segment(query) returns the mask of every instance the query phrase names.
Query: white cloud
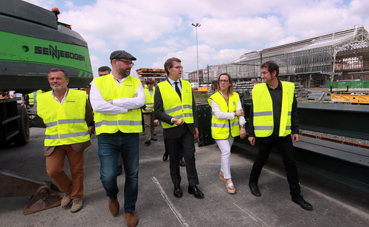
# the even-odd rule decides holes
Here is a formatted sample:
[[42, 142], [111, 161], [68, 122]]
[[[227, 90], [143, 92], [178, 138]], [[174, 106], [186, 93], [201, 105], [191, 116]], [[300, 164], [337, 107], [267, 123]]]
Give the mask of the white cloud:
[[369, 1], [365, 0], [354, 0], [350, 2], [349, 7], [349, 11], [352, 16], [364, 17], [368, 17], [369, 5]]
[[265, 18], [260, 17], [250, 18], [220, 19], [206, 18], [202, 20], [202, 25], [198, 30], [198, 34], [199, 40], [211, 45], [222, 45], [234, 43], [239, 43], [241, 42], [249, 44], [247, 45], [257, 46], [261, 43], [271, 42], [273, 40], [278, 39], [283, 37], [284, 33], [283, 29], [277, 17], [272, 16]]
[[41, 7], [46, 9], [51, 10], [54, 6], [55, 8], [56, 2], [55, 0], [25, 0], [25, 1]]
[[172, 51], [174, 50], [168, 47], [166, 47], [160, 46], [162, 47], [158, 47], [146, 48], [141, 51], [144, 53], [167, 53], [171, 51]]
[[182, 58], [186, 71], [193, 71], [196, 67], [196, 39], [195, 29], [190, 23], [201, 23], [202, 27], [198, 28], [199, 48], [199, 59], [200, 69], [209, 64], [217, 64], [234, 60], [246, 52], [288, 43], [341, 30], [346, 27], [356, 25], [369, 27], [369, 0], [313, 0], [308, 1], [304, 0], [260, 0], [256, 1], [244, 0], [223, 1], [219, 0], [197, 0], [177, 1], [161, 0], [153, 1], [149, 0], [131, 1], [101, 0], [93, 0], [87, 5], [82, 5], [72, 0], [26, 0], [49, 9], [56, 6], [61, 8], [61, 13], [58, 20], [72, 25], [72, 28], [82, 35], [88, 43], [90, 52], [94, 57], [102, 59], [103, 63], [92, 59], [92, 64], [107, 64], [110, 51], [118, 49], [125, 49], [138, 57], [136, 68], [150, 66], [162, 68], [165, 60], [170, 57], [175, 56]]
[[270, 45], [269, 46], [265, 46], [267, 47], [265, 48], [270, 47], [282, 45], [289, 43], [295, 42], [301, 40], [294, 36], [289, 36], [278, 40], [275, 42], [270, 43]]
[[218, 60], [219, 61], [218, 64], [232, 61], [238, 59], [239, 57], [247, 52], [249, 52], [249, 50], [245, 49], [222, 49], [214, 56], [213, 57], [214, 60]]
[[[206, 45], [199, 45], [199, 69], [203, 69], [208, 65], [215, 65], [224, 63], [229, 62], [236, 59], [241, 55], [249, 51], [245, 49], [239, 49], [235, 50], [231, 49], [223, 49], [218, 51], [210, 46]], [[164, 63], [168, 58], [175, 57], [179, 58], [182, 62], [182, 66], [184, 67], [184, 72], [189, 72], [197, 69], [197, 55], [196, 46], [191, 46], [181, 51], [172, 52], [163, 57], [159, 57], [152, 65], [152, 67], [157, 68], [163, 68]]]
[[94, 76], [94, 77], [98, 77], [98, 68], [103, 65], [103, 63], [100, 58], [94, 55], [90, 55], [91, 66], [92, 64], [93, 68], [92, 66], [92, 72]]
[[66, 1], [65, 3], [66, 7], [71, 8], [75, 7], [74, 6], [74, 5], [72, 1]]
[[[363, 24], [363, 16], [358, 16], [359, 14], [363, 14], [362, 8], [367, 12], [369, 9], [369, 1], [355, 0], [350, 3], [348, 7], [343, 5], [341, 1], [336, 1], [324, 0], [326, 1], [308, 2], [301, 4], [294, 10], [287, 11], [285, 16], [286, 20], [285, 24], [287, 33], [299, 36], [303, 39], [341, 30], [346, 27], [357, 25], [359, 26]], [[364, 17], [368, 18], [367, 14]]]

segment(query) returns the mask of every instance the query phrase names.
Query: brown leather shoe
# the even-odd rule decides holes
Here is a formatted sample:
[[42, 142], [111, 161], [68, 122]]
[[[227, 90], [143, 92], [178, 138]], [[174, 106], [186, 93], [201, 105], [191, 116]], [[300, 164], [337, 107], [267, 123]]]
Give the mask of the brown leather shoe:
[[114, 217], [118, 215], [119, 211], [119, 203], [117, 199], [118, 198], [113, 199], [109, 198], [109, 209], [111, 213]]
[[134, 211], [129, 212], [125, 213], [126, 222], [128, 227], [133, 227], [137, 225], [138, 221], [138, 219]]

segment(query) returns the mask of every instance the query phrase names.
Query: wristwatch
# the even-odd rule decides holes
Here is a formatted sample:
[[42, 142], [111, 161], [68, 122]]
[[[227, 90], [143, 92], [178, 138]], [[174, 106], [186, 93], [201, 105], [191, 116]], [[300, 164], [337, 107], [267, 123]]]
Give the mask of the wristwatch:
[[242, 128], [245, 128], [246, 126], [246, 124], [241, 125]]

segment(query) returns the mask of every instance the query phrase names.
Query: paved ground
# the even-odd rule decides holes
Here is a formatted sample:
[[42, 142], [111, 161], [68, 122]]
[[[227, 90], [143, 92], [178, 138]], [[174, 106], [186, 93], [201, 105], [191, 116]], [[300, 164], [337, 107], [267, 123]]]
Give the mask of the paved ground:
[[[234, 147], [231, 155], [232, 177], [237, 191], [236, 195], [230, 195], [226, 192], [225, 183], [218, 178], [220, 163], [220, 153], [216, 145], [198, 148], [196, 153], [197, 167], [200, 183], [199, 188], [205, 193], [205, 198], [200, 200], [187, 193], [187, 183], [185, 169], [181, 167], [183, 196], [180, 200], [172, 195], [173, 188], [169, 174], [169, 163], [161, 161], [164, 150], [161, 128], [157, 128], [159, 141], [153, 143], [148, 147], [144, 145], [144, 137], [140, 135], [140, 152], [139, 197], [137, 203], [136, 210], [139, 220], [138, 226], [307, 226], [368, 226], [369, 220], [369, 195], [362, 192], [306, 172], [299, 169], [300, 180], [304, 198], [314, 205], [314, 211], [305, 211], [291, 201], [282, 163], [270, 160], [263, 170], [259, 184], [262, 196], [258, 198], [251, 195], [247, 184], [248, 175], [251, 169], [254, 158], [254, 153]], [[0, 226], [125, 226], [125, 218], [122, 212], [115, 218], [110, 215], [108, 208], [108, 200], [99, 179], [99, 165], [96, 136], [92, 138], [93, 145], [85, 152], [85, 177], [84, 184], [85, 188], [84, 207], [80, 212], [73, 214], [69, 211], [58, 207], [29, 215], [23, 215], [22, 211], [30, 197], [0, 198]], [[4, 148], [0, 149], [0, 168], [20, 173], [28, 177], [43, 180], [49, 180], [45, 170], [45, 159], [43, 155], [43, 129], [31, 129], [30, 143], [22, 147]], [[122, 206], [123, 200], [124, 175], [119, 177], [118, 183], [121, 190], [118, 195], [119, 200]]]

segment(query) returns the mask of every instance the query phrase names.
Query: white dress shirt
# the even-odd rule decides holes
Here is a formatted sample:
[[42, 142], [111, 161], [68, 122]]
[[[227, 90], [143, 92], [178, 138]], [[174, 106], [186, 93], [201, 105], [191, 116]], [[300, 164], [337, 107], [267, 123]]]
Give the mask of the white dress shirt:
[[53, 89], [51, 92], [52, 94], [55, 100], [56, 100], [62, 105], [65, 100], [67, 95], [69, 91], [68, 87], [67, 86], [65, 94], [62, 100], [60, 102], [59, 99], [55, 96], [54, 91]]
[[[142, 86], [140, 84], [135, 92], [139, 95], [134, 98], [113, 99], [113, 104], [111, 104], [104, 99], [100, 91], [97, 87], [93, 81], [91, 84], [90, 99], [93, 110], [100, 113], [114, 115], [127, 112], [131, 109], [138, 109], [142, 107], [145, 102], [145, 94]], [[120, 88], [121, 82], [127, 80], [124, 78], [120, 81], [111, 74], [105, 76], [112, 76], [117, 84], [118, 88]]]
[[[233, 112], [222, 112], [218, 104], [213, 100], [211, 100], [211, 104], [212, 110], [214, 113], [216, 117], [216, 118], [220, 119], [224, 119], [231, 120], [235, 118], [236, 114]], [[240, 116], [238, 117], [239, 121], [239, 125], [241, 126], [245, 124], [246, 122], [245, 118], [242, 116]], [[242, 109], [241, 103], [239, 98], [237, 109], [237, 110]], [[220, 91], [219, 91], [222, 96], [223, 96], [222, 92]]]
[[179, 79], [176, 81], [173, 80], [168, 77], [168, 80], [172, 86], [175, 91], [176, 91], [175, 86], [175, 82], [178, 82], [177, 85], [180, 91], [182, 90], [181, 85], [180, 79]]

